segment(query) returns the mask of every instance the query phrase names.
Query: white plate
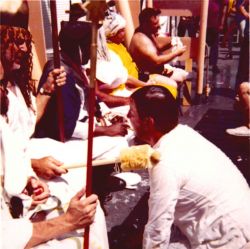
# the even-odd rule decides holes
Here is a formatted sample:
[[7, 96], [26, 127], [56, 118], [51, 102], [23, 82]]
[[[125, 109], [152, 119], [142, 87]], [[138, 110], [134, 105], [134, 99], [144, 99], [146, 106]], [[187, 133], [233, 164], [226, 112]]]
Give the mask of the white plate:
[[137, 184], [141, 181], [141, 176], [139, 174], [131, 172], [121, 172], [123, 173], [119, 173], [114, 176], [117, 177], [125, 181], [126, 183], [126, 188], [130, 188], [132, 189], [136, 187], [137, 186], [133, 186]]

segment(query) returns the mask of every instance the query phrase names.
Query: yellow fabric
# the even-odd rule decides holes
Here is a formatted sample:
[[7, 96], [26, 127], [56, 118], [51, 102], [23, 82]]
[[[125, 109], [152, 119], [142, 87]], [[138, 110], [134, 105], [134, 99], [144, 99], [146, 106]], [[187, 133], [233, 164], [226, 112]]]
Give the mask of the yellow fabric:
[[117, 88], [113, 89], [113, 91], [109, 94], [112, 95], [116, 95], [116, 92], [125, 90], [126, 89], [126, 85], [123, 83], [124, 84], [120, 84]]
[[124, 66], [127, 70], [129, 75], [137, 79], [138, 79], [138, 69], [136, 65], [126, 48], [123, 44], [119, 44], [108, 42], [107, 44], [109, 49], [110, 49], [116, 53], [120, 58]]
[[152, 74], [148, 77], [150, 77], [150, 80], [152, 80], [156, 82], [156, 83], [153, 84], [156, 85], [162, 86], [166, 88], [170, 91], [174, 98], [178, 97], [177, 96], [177, 88], [173, 86], [169, 85], [168, 85], [165, 83], [155, 79], [160, 79], [158, 78], [157, 78], [157, 74]]
[[[120, 58], [124, 66], [127, 70], [129, 75], [137, 79], [139, 78], [138, 71], [138, 69], [136, 65], [126, 48], [123, 44], [118, 44], [110, 42], [107, 43], [109, 49], [116, 53]], [[156, 80], [156, 81], [155, 85], [159, 85], [167, 88], [176, 99], [177, 96], [177, 88], [173, 86], [167, 85], [166, 83]], [[112, 91], [111, 95], [116, 95], [117, 90], [118, 91], [122, 91], [126, 89], [126, 85], [125, 84], [121, 84], [121, 85]], [[156, 78], [156, 74], [151, 74], [150, 77], [150, 79], [152, 79]]]
[[229, 0], [228, 3], [228, 13], [230, 13], [233, 9], [235, 6], [235, 0]]

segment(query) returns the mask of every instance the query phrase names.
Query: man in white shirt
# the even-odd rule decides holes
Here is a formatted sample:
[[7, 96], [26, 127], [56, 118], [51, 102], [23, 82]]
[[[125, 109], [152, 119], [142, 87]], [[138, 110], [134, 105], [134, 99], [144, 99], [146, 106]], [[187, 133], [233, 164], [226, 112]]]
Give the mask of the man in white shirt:
[[144, 232], [143, 249], [162, 248], [168, 248], [172, 224], [176, 225], [187, 238], [192, 249], [214, 248], [237, 249], [243, 248], [250, 240], [250, 195], [249, 186], [240, 172], [227, 156], [218, 148], [195, 131], [187, 126], [178, 124], [178, 105], [168, 90], [160, 86], [146, 86], [133, 93], [131, 99], [130, 110], [128, 116], [138, 138], [154, 147], [161, 155], [161, 160], [153, 168], [149, 169], [150, 185], [149, 210], [149, 217]]

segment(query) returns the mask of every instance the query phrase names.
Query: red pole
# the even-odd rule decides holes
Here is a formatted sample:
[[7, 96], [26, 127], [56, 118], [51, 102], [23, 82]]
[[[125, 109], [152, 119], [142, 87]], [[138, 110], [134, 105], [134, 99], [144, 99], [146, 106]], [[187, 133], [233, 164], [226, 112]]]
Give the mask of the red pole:
[[[91, 68], [90, 77], [89, 98], [89, 116], [88, 137], [87, 167], [86, 186], [86, 196], [87, 196], [91, 195], [92, 191], [92, 165], [93, 143], [93, 136], [94, 124], [95, 102], [95, 91], [96, 71], [97, 49], [97, 24], [96, 22], [92, 22], [92, 30], [91, 51]], [[84, 237], [84, 249], [89, 249], [89, 226], [85, 228]]]
[[[58, 42], [58, 34], [57, 17], [56, 4], [56, 0], [50, 0], [51, 19], [52, 27], [52, 39], [53, 45], [54, 63], [54, 67], [56, 68], [60, 68], [60, 56]], [[59, 138], [61, 142], [65, 142], [64, 129], [64, 114], [62, 98], [62, 92], [60, 87], [57, 87], [56, 90], [57, 105], [57, 109], [58, 113], [57, 112], [58, 117], [59, 137]]]
[[[87, 7], [89, 14], [89, 18], [92, 22], [92, 28], [91, 51], [91, 65], [90, 78], [89, 101], [89, 116], [88, 139], [88, 143], [87, 166], [86, 189], [86, 196], [89, 196], [92, 192], [92, 162], [93, 140], [94, 119], [95, 107], [95, 94], [96, 72], [97, 50], [97, 34], [99, 21], [104, 19], [105, 15], [105, 11], [107, 7], [105, 0], [90, 0]], [[89, 242], [90, 228], [89, 226], [85, 228], [84, 237], [84, 249], [89, 249]]]

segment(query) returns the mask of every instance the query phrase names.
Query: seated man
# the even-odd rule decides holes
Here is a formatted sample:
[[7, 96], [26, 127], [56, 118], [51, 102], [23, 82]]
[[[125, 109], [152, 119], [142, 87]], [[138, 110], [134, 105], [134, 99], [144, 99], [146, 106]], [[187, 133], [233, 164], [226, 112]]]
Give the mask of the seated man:
[[[138, 68], [136, 64], [131, 57], [127, 49], [123, 44], [125, 37], [125, 30], [126, 22], [124, 18], [120, 15], [116, 13], [111, 13], [105, 20], [103, 25], [107, 41], [107, 45], [110, 51], [111, 51], [118, 55], [123, 65], [127, 70], [129, 76], [126, 84], [128, 87], [133, 84], [130, 83], [132, 77], [133, 78], [139, 80], [139, 75]], [[142, 85], [138, 84], [137, 87], [144, 86], [150, 84], [161, 84], [167, 87], [175, 97], [177, 93], [177, 85], [175, 81], [165, 76], [162, 76], [158, 74], [151, 74], [147, 80], [147, 83], [142, 82]], [[122, 86], [118, 87], [121, 88]]]
[[176, 101], [167, 89], [161, 86], [147, 86], [134, 92], [131, 96], [130, 110], [128, 116], [138, 138], [147, 143], [160, 153], [161, 159], [156, 165], [149, 169], [150, 193], [149, 202], [149, 218], [144, 230], [143, 243], [143, 249], [162, 248], [169, 248], [170, 233], [172, 224], [175, 224], [188, 239], [190, 246], [185, 248], [225, 248], [230, 249], [243, 248], [250, 240], [250, 189], [242, 174], [227, 156], [218, 148], [195, 131], [187, 126], [178, 124], [178, 106]]
[[139, 15], [139, 27], [136, 29], [131, 41], [129, 48], [129, 51], [132, 57], [139, 69], [139, 72], [143, 74], [149, 74], [153, 73], [164, 74], [174, 80], [178, 83], [182, 82], [190, 77], [186, 71], [179, 68], [171, 67], [167, 66], [165, 71], [164, 65], [172, 61], [173, 59], [182, 54], [186, 51], [186, 47], [184, 46], [177, 47], [176, 49], [171, 52], [167, 54], [162, 54], [163, 51], [171, 47], [170, 43], [160, 45], [157, 41], [158, 31], [160, 27], [159, 18], [160, 10], [155, 9], [151, 8], [143, 9]]
[[[66, 38], [68, 34], [65, 34], [65, 30], [62, 29], [59, 36], [61, 48], [61, 62], [67, 72], [66, 83], [62, 88], [62, 103], [64, 110], [64, 123], [65, 137], [68, 141], [71, 137], [83, 139], [87, 139], [88, 133], [88, 109], [87, 105], [88, 79], [85, 73], [81, 67], [81, 64], [74, 60], [76, 55], [70, 53], [70, 51], [77, 50], [69, 47], [74, 46], [72, 43], [68, 44]], [[57, 101], [56, 96], [52, 96], [50, 100], [43, 116], [36, 127], [35, 137], [47, 137], [59, 140], [59, 131], [57, 117], [55, 114], [57, 109]], [[121, 122], [107, 126], [100, 123], [95, 125], [94, 136], [125, 136], [127, 133], [127, 124]], [[118, 105], [128, 103], [128, 99], [123, 97], [111, 99], [111, 97], [104, 93], [98, 93], [101, 91], [97, 91], [97, 95], [102, 99], [102, 98], [109, 103], [113, 102], [109, 105]], [[38, 88], [40, 92], [43, 88], [43, 85], [48, 74], [52, 68], [52, 60], [45, 65], [41, 79]], [[96, 119], [100, 121], [102, 120], [101, 113], [98, 100], [96, 101]], [[74, 41], [77, 48], [85, 41], [80, 40]], [[83, 40], [83, 37], [79, 38]], [[74, 40], [73, 36], [71, 39]]]
[[244, 82], [239, 85], [238, 97], [239, 95], [239, 107], [241, 112], [242, 112], [244, 120], [244, 122], [243, 126], [237, 127], [238, 128], [227, 129], [226, 132], [231, 135], [236, 136], [250, 137], [250, 83], [248, 82]]

